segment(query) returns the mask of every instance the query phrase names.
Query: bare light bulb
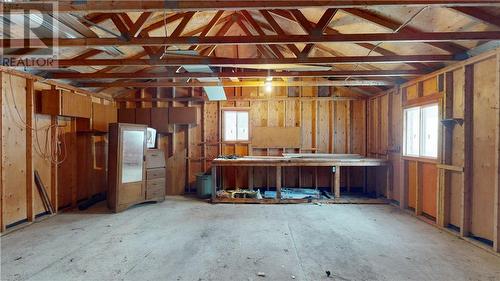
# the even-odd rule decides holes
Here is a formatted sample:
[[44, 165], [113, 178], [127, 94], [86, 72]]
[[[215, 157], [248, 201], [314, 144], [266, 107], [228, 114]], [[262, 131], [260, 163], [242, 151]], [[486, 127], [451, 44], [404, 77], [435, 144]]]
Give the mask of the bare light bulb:
[[270, 93], [272, 90], [272, 85], [271, 81], [266, 81], [265, 84], [265, 88], [266, 92]]

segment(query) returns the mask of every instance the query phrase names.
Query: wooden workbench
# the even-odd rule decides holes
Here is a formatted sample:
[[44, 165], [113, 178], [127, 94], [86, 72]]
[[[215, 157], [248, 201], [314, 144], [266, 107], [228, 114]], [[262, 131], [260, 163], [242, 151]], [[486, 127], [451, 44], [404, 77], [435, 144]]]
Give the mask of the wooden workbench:
[[[275, 156], [277, 157], [267, 156], [263, 157], [251, 156], [234, 159], [215, 158], [212, 162], [212, 201], [216, 201], [216, 194], [218, 189], [217, 184], [217, 167], [235, 167], [239, 166], [246, 167], [276, 167], [276, 200], [281, 200], [281, 175], [282, 167], [328, 167], [335, 168], [331, 182], [331, 190], [336, 198], [340, 198], [340, 174], [341, 167], [368, 167], [387, 166], [388, 161], [383, 159], [366, 158], [357, 156], [350, 157], [345, 155], [337, 158], [333, 153], [331, 156], [323, 155], [320, 157], [307, 156], [301, 157], [285, 157]], [[253, 190], [253, 179], [249, 177], [249, 189]]]

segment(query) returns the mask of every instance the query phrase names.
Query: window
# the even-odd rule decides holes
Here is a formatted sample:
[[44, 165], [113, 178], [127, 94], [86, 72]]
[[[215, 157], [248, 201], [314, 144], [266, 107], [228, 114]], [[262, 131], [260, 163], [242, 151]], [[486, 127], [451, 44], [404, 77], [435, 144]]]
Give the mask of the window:
[[437, 158], [438, 154], [438, 135], [439, 113], [439, 109], [437, 104], [433, 104], [431, 105], [421, 106], [405, 109], [404, 114], [404, 156], [422, 157]]
[[249, 141], [249, 111], [228, 111], [224, 110], [223, 113], [223, 123], [224, 141]]

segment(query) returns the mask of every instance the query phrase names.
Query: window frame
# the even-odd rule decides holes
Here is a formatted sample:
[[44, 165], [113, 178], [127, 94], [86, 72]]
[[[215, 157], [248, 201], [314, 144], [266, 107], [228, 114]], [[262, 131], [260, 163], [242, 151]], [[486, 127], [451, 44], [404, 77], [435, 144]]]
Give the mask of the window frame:
[[[225, 108], [220, 110], [220, 121], [221, 119], [220, 126], [220, 130], [221, 134], [220, 138], [222, 143], [250, 143], [251, 139], [251, 113], [250, 108], [244, 107], [246, 108], [242, 108], [240, 107], [236, 108], [230, 107], [232, 108]], [[225, 112], [247, 112], [248, 114], [248, 139], [246, 140], [225, 140], [225, 127], [224, 116]]]
[[[408, 159], [420, 159], [435, 162], [439, 161], [440, 155], [440, 149], [441, 139], [440, 135], [441, 129], [440, 130], [441, 110], [441, 105], [440, 101], [433, 100], [426, 103], [412, 105], [403, 107], [403, 133], [402, 131], [403, 138], [403, 142], [402, 157]], [[422, 156], [423, 140], [423, 136], [422, 132], [423, 124], [423, 120], [422, 109], [432, 106], [437, 106], [438, 112], [438, 120], [437, 143], [437, 154], [435, 157], [427, 156]], [[407, 155], [407, 121], [406, 110], [418, 108], [419, 112], [419, 123], [418, 150], [418, 155]]]

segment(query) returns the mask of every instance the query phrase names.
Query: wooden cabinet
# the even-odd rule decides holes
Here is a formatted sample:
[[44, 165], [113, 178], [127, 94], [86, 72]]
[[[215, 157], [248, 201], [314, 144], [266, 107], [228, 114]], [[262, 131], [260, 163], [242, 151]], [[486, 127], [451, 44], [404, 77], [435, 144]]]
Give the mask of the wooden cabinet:
[[117, 111], [115, 107], [111, 104], [106, 104], [108, 105], [97, 103], [92, 103], [92, 119], [82, 118], [77, 118], [76, 126], [78, 132], [101, 132], [105, 133], [108, 132], [109, 124], [112, 123], [116, 123], [117, 115]]
[[118, 122], [121, 123], [129, 123], [134, 124], [135, 122], [136, 117], [135, 116], [135, 108], [120, 108], [118, 111]]
[[196, 124], [197, 122], [197, 108], [193, 107], [170, 107], [168, 113], [169, 111], [169, 114], [168, 119], [170, 124]]
[[146, 125], [150, 127], [151, 125], [151, 108], [136, 108], [135, 111], [135, 124], [142, 124]]
[[146, 194], [144, 157], [146, 148], [146, 131], [147, 127], [143, 125], [112, 123], [109, 129], [109, 145], [108, 176], [109, 182], [108, 199], [108, 207], [115, 212], [122, 211], [130, 206], [144, 201]]
[[92, 127], [93, 131], [102, 132], [108, 132], [109, 124], [111, 123], [115, 123], [117, 118], [116, 117], [116, 109], [112, 104], [107, 105], [95, 103], [93, 103], [92, 108], [93, 109], [92, 114]]
[[165, 179], [166, 171], [164, 154], [162, 150], [146, 150], [146, 135], [147, 125], [114, 123], [109, 125], [109, 145], [108, 176], [109, 180], [108, 201], [108, 207], [115, 212], [119, 212], [133, 205], [148, 201], [163, 201], [165, 198]]
[[92, 110], [92, 102], [91, 97], [84, 95], [76, 93], [63, 90], [43, 90], [39, 96], [40, 100], [40, 113], [43, 114], [64, 116], [71, 117], [87, 118], [91, 118]]
[[160, 133], [166, 133], [170, 132], [169, 124], [187, 125], [188, 124], [196, 124], [198, 119], [198, 109], [194, 107], [168, 107], [166, 108], [120, 108], [118, 111], [118, 121], [121, 123], [144, 124], [155, 129]]
[[168, 133], [170, 132], [169, 127], [168, 112], [168, 108], [152, 108], [151, 111], [151, 127], [157, 130], [158, 133]]

